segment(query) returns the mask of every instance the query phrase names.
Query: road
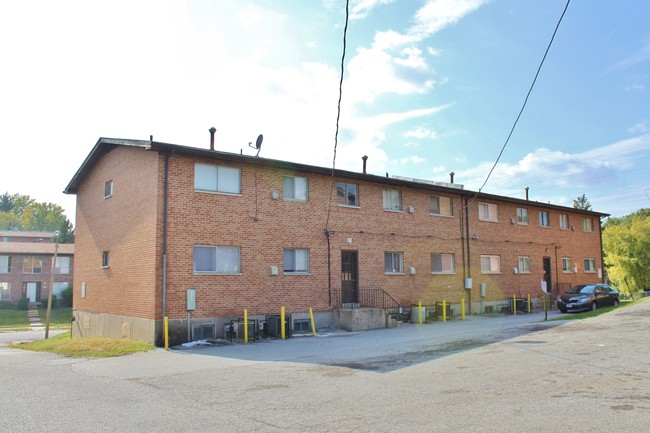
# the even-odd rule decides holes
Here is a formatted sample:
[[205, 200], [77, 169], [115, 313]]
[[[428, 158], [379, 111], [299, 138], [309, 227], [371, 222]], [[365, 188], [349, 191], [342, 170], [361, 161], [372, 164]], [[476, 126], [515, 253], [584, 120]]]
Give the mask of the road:
[[473, 317], [469, 320], [355, 333], [188, 350], [155, 351], [120, 358], [80, 360], [7, 348], [8, 340], [39, 338], [33, 333], [0, 333], [0, 432], [149, 432], [153, 431], [282, 432], [365, 431], [462, 432], [646, 432], [650, 423], [650, 348], [646, 337], [650, 331], [650, 301], [587, 320], [566, 322], [539, 322], [540, 316]]

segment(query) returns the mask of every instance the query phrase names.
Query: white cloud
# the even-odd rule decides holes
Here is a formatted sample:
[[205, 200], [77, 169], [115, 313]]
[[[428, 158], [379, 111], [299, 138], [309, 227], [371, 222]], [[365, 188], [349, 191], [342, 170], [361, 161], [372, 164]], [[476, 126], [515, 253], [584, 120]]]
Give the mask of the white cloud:
[[441, 173], [446, 171], [446, 167], [443, 165], [439, 165], [432, 167], [432, 171], [435, 173]]
[[429, 55], [436, 57], [441, 55], [441, 50], [431, 47], [427, 47], [427, 51]]
[[415, 156], [411, 156], [399, 159], [400, 164], [404, 165], [409, 164], [421, 164], [427, 161], [423, 158], [419, 156], [413, 155]]
[[638, 122], [628, 129], [627, 132], [631, 133], [632, 134], [639, 134], [648, 132], [649, 130], [647, 121], [641, 121], [643, 122]]
[[433, 140], [437, 138], [438, 136], [436, 132], [423, 127], [417, 127], [417, 128], [405, 132], [403, 135], [406, 138], [411, 138], [411, 137], [420, 139], [424, 139], [428, 138]]
[[391, 3], [395, 0], [359, 0], [355, 2], [350, 10], [349, 16], [350, 20], [356, 20], [364, 18], [377, 6]]
[[405, 48], [401, 51], [401, 54], [406, 56], [406, 58], [395, 58], [394, 62], [399, 65], [414, 69], [418, 69], [425, 70], [427, 66], [426, 62], [422, 56], [422, 52], [420, 49], [413, 47]]
[[626, 85], [624, 88], [625, 91], [630, 92], [643, 92], [645, 89], [645, 84], [635, 83], [634, 84]]

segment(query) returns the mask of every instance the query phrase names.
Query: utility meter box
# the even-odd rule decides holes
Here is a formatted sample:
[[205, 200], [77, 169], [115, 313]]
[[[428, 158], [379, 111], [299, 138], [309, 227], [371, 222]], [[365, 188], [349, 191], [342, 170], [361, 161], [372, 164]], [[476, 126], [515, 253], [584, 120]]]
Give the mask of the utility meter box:
[[191, 311], [196, 309], [196, 290], [193, 288], [189, 288], [191, 289], [187, 289], [187, 311]]

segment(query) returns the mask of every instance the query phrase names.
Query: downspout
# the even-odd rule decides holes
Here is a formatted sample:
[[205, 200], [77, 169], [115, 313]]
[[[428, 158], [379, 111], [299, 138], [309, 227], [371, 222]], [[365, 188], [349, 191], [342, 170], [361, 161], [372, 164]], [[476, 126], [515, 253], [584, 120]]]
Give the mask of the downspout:
[[[602, 271], [602, 275], [601, 282], [604, 283], [605, 281], [605, 270], [604, 253], [603, 249], [602, 230], [602, 219], [603, 218], [599, 217], [599, 225], [600, 243], [601, 261]], [[628, 288], [629, 290], [629, 285]]]
[[[465, 220], [466, 232], [467, 254], [467, 278], [471, 278], [471, 262], [470, 243], [470, 239], [469, 216], [469, 204], [466, 196], [465, 198]], [[472, 315], [471, 298], [470, 298], [468, 303], [469, 305], [469, 314]], [[471, 289], [470, 291], [470, 297], [471, 295]], [[480, 311], [479, 314], [483, 314]]]
[[167, 290], [167, 235], [168, 213], [168, 190], [169, 168], [169, 161], [170, 153], [169, 151], [165, 153], [164, 172], [164, 185], [163, 208], [163, 231], [162, 254], [163, 265], [162, 274], [162, 318], [164, 322], [166, 316]]
[[327, 240], [327, 256], [328, 278], [328, 287], [329, 305], [331, 308], [332, 304], [331, 281], [331, 252], [330, 231], [327, 229], [325, 229], [325, 233]]

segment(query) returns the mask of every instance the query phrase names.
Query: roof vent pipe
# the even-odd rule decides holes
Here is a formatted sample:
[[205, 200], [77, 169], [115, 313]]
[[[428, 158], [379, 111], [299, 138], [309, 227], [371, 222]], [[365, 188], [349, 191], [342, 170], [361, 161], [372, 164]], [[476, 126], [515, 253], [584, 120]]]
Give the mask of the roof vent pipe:
[[212, 127], [209, 129], [210, 135], [210, 150], [214, 151], [214, 135], [216, 131], [216, 128]]
[[454, 182], [454, 177], [455, 173], [454, 172], [450, 172], [449, 174], [450, 178], [450, 183], [453, 184]]
[[529, 187], [525, 187], [525, 196], [527, 202], [529, 199]]
[[362, 157], [363, 163], [363, 174], [366, 174], [366, 164], [368, 157], [369, 156], [365, 155]]

